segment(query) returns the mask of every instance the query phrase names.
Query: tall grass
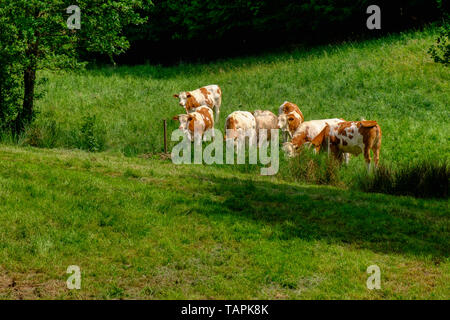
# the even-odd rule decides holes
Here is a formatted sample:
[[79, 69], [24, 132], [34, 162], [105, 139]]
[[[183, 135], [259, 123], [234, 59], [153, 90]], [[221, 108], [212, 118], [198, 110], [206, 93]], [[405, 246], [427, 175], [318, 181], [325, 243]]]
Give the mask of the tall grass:
[[450, 176], [450, 167], [448, 162], [428, 161], [414, 163], [395, 169], [388, 166], [382, 166], [373, 174], [368, 176], [359, 175], [356, 184], [359, 188], [367, 192], [371, 192], [384, 193], [396, 195], [407, 195], [422, 198], [448, 198], [448, 192]]
[[286, 180], [291, 181], [304, 182], [312, 184], [323, 184], [327, 185], [344, 186], [339, 176], [339, 164], [333, 157], [329, 157], [324, 153], [314, 154], [313, 150], [305, 148], [304, 147], [298, 156], [284, 160], [283, 165], [280, 165], [280, 175]]

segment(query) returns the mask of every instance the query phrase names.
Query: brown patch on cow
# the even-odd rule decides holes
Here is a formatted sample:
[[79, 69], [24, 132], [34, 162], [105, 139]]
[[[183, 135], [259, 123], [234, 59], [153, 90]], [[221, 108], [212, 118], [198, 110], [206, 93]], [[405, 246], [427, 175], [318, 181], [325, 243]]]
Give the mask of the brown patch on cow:
[[343, 140], [342, 144], [345, 146], [349, 145], [348, 144], [347, 141]]
[[369, 128], [374, 127], [378, 124], [377, 123], [376, 121], [363, 120], [365, 121], [360, 121], [362, 126], [365, 127]]
[[293, 145], [297, 148], [301, 147], [304, 143], [306, 143], [308, 139], [307, 140], [307, 135], [304, 131], [303, 133], [297, 135], [293, 137], [292, 141], [291, 141]]
[[326, 138], [329, 137], [330, 128], [327, 124], [322, 131], [315, 137], [313, 138], [311, 142], [315, 147], [316, 151], [319, 152], [321, 147], [325, 141]]
[[347, 134], [345, 130], [342, 132], [342, 136], [347, 136]]
[[[227, 130], [236, 130], [236, 121], [233, 116], [226, 118], [226, 127], [225, 131]], [[225, 132], [224, 139], [225, 140], [227, 139], [226, 132]]]
[[236, 129], [236, 125], [234, 117], [229, 117], [226, 122], [226, 129], [230, 129], [234, 130]]
[[352, 139], [353, 137], [353, 135], [349, 135], [349, 139]]
[[364, 120], [366, 121], [360, 121], [360, 125], [358, 131], [363, 136], [364, 150], [364, 157], [367, 163], [370, 163], [370, 150], [372, 150], [374, 154], [374, 158], [375, 166], [378, 166], [379, 157], [381, 146], [381, 139], [382, 135], [380, 126], [378, 125], [376, 121], [370, 121]]
[[206, 88], [203, 87], [199, 89], [202, 94], [203, 94], [206, 105], [209, 105], [207, 106], [212, 107], [213, 103], [211, 99], [210, 98], [210, 94]]
[[195, 119], [196, 121], [195, 115], [191, 115], [193, 116], [189, 116], [187, 122], [188, 120], [188, 128], [190, 132], [194, 132], [195, 128]]
[[213, 127], [213, 120], [211, 117], [209, 110], [206, 109], [208, 108], [201, 108], [196, 111], [199, 113], [203, 116], [203, 118], [205, 125], [205, 130], [212, 129]]
[[192, 96], [188, 91], [187, 95], [186, 106], [186, 111], [189, 112], [191, 110], [196, 108], [200, 106], [200, 103], [196, 100], [194, 96]]
[[344, 121], [346, 122], [342, 122], [338, 124], [338, 134], [340, 135], [344, 135], [345, 129], [350, 127], [352, 124], [352, 122], [348, 121]]
[[288, 114], [293, 113], [291, 112], [296, 112], [301, 118], [301, 122], [305, 121], [304, 120], [304, 117], [301, 111], [297, 105], [293, 103], [289, 102], [286, 102], [283, 107], [283, 113]]
[[288, 123], [289, 131], [293, 133], [299, 127], [301, 123], [300, 119], [296, 118], [298, 117], [290, 116], [288, 119]]
[[217, 89], [217, 93], [220, 97], [222, 95], [222, 91], [220, 87], [218, 85]]

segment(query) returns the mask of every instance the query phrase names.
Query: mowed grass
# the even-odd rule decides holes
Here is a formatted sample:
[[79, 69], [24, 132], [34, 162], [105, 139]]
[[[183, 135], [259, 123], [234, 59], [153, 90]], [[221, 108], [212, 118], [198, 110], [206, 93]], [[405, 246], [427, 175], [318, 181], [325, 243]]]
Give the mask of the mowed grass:
[[[448, 299], [450, 290], [449, 229], [448, 200], [420, 200], [415, 198], [363, 193], [324, 186], [308, 186], [286, 182], [278, 178], [237, 172], [217, 166], [185, 165], [176, 166], [168, 160], [135, 158], [99, 153], [0, 146], [0, 298], [15, 299], [57, 298], [162, 299]], [[65, 283], [69, 264], [80, 266], [82, 274], [82, 290], [68, 290]], [[367, 277], [366, 268], [377, 264], [381, 270], [381, 289], [371, 291], [366, 288]]]
[[[145, 65], [130, 67], [104, 68], [75, 72], [41, 72], [39, 76], [49, 78], [48, 83], [40, 88], [47, 93], [37, 104], [39, 112], [36, 124], [40, 131], [31, 135], [37, 135], [37, 145], [46, 147], [79, 148], [80, 132], [87, 115], [96, 115], [95, 134], [102, 145], [101, 149], [120, 152], [128, 156], [159, 152], [163, 151], [163, 119], [168, 119], [169, 135], [177, 126], [171, 117], [184, 111], [172, 95], [181, 91], [194, 89], [209, 84], [219, 84], [223, 91], [223, 101], [220, 120], [216, 127], [223, 131], [226, 116], [234, 110], [246, 110], [265, 109], [277, 112], [279, 106], [287, 99], [299, 105], [307, 120], [338, 117], [350, 120], [370, 119], [378, 121], [383, 131], [381, 162], [394, 167], [408, 163], [430, 159], [448, 159], [450, 152], [450, 127], [447, 122], [450, 117], [450, 69], [433, 62], [426, 50], [435, 40], [436, 32], [433, 28], [420, 32], [412, 32], [364, 42], [335, 45], [219, 61], [205, 64], [182, 64], [171, 67]], [[359, 158], [351, 160], [350, 173], [363, 167], [363, 160]]]

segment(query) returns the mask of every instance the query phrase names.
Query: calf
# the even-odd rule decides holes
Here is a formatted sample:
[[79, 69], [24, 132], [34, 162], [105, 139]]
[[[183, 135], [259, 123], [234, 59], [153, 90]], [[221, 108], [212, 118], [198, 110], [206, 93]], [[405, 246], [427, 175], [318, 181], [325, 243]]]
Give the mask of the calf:
[[186, 129], [186, 125], [188, 120], [189, 115], [187, 114], [180, 114], [173, 117], [173, 120], [179, 121], [180, 122], [179, 129], [180, 130], [184, 131]]
[[374, 121], [363, 120], [365, 121], [345, 121], [335, 124], [329, 124], [313, 139], [312, 143], [316, 146], [320, 146], [325, 139], [329, 140], [329, 146], [330, 150], [337, 159], [341, 161], [343, 152], [352, 154], [356, 156], [364, 152], [364, 158], [367, 165], [367, 170], [370, 171], [371, 160], [370, 151], [371, 149], [374, 154], [375, 167], [378, 167], [382, 135], [380, 126]]
[[[278, 119], [278, 127], [282, 130], [283, 134], [283, 140], [285, 143], [288, 139], [292, 139], [293, 134], [300, 124], [304, 122], [304, 117], [301, 111], [298, 106], [290, 102], [286, 101], [279, 107], [278, 114], [279, 114]], [[291, 119], [288, 124], [288, 118], [292, 118]]]
[[271, 129], [278, 129], [278, 120], [276, 115], [270, 111], [266, 110], [262, 111], [263, 110], [256, 110], [252, 113], [255, 118], [256, 124], [256, 133], [259, 140], [260, 136], [260, 131], [261, 129], [265, 129], [267, 133], [266, 138], [267, 141], [270, 141], [271, 137]]
[[214, 110], [215, 116], [215, 121], [218, 121], [219, 117], [220, 109], [222, 98], [222, 91], [218, 85], [210, 85], [191, 91], [184, 91], [174, 95], [174, 97], [179, 99], [179, 103], [186, 111], [188, 113], [196, 111], [196, 108], [205, 105], [209, 107]]
[[[195, 111], [188, 114], [180, 114], [172, 119], [180, 121], [179, 129], [185, 132], [186, 135], [190, 141], [194, 141], [196, 137], [200, 138], [203, 136], [203, 141], [207, 138], [203, 135], [209, 129], [214, 129], [214, 120], [213, 113], [209, 107], [205, 106], [199, 106]], [[212, 135], [214, 138], [214, 130], [212, 130]]]
[[[283, 149], [288, 156], [292, 157], [299, 153], [302, 146], [306, 143], [310, 142], [319, 135], [328, 124], [337, 124], [344, 121], [341, 119], [333, 118], [335, 119], [329, 119], [315, 120], [304, 122], [297, 128], [293, 135], [292, 142], [285, 142], [283, 145]], [[316, 152], [320, 150], [320, 145], [317, 139], [317, 144], [313, 145], [316, 147], [315, 150]]]
[[253, 114], [247, 111], [235, 111], [226, 117], [225, 129], [225, 133], [224, 140], [233, 139], [235, 146], [238, 138], [245, 138], [246, 134], [250, 138], [256, 138], [256, 120]]

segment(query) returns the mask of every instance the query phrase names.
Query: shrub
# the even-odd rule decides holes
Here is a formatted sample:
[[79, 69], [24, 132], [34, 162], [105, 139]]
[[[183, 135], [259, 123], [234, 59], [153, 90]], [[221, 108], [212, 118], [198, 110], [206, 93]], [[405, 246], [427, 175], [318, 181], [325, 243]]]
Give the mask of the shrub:
[[88, 115], [83, 117], [82, 123], [80, 129], [80, 136], [78, 142], [78, 148], [85, 150], [92, 152], [96, 152], [104, 150], [104, 140], [105, 142], [104, 135], [105, 137], [104, 130], [98, 125], [97, 119], [95, 115]]
[[364, 191], [369, 192], [376, 192], [397, 195], [406, 195], [421, 198], [448, 198], [448, 188], [450, 176], [450, 168], [448, 162], [427, 161], [413, 164], [397, 169], [390, 168], [386, 166], [382, 166], [371, 175], [359, 175], [357, 183], [358, 187]]
[[450, 64], [450, 23], [446, 22], [444, 26], [441, 27], [438, 38], [436, 39], [436, 43], [430, 47], [429, 52], [431, 56], [436, 63], [441, 63], [447, 66]]

